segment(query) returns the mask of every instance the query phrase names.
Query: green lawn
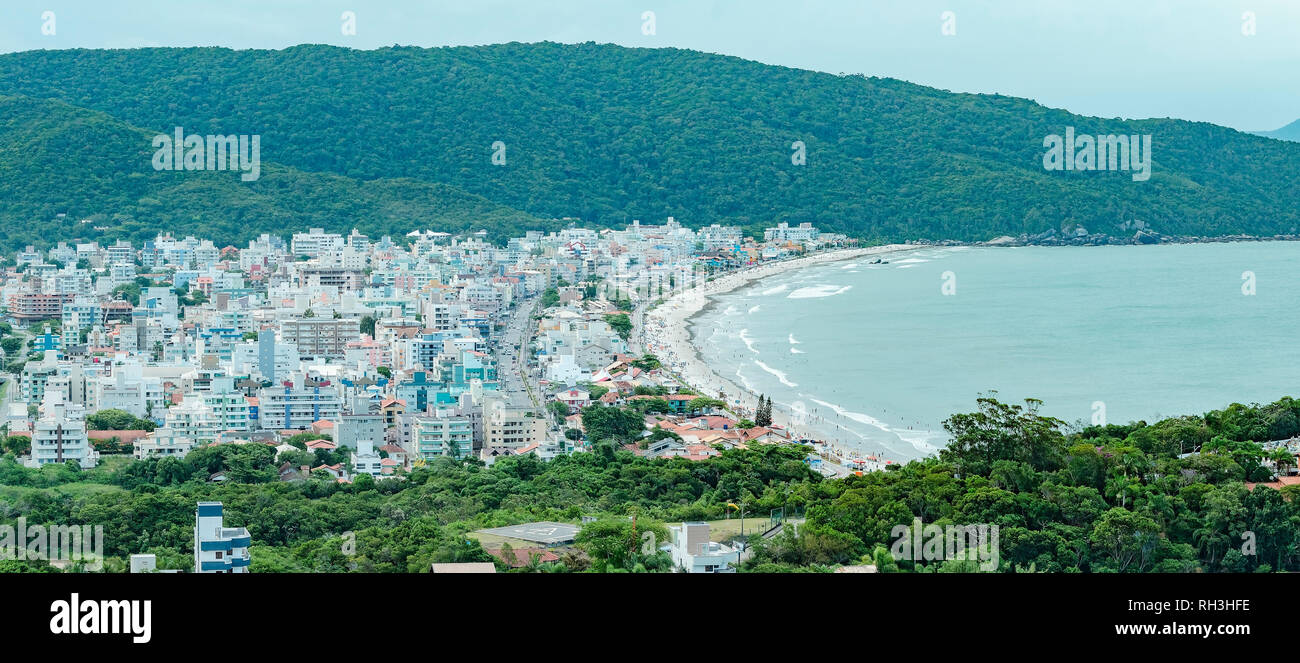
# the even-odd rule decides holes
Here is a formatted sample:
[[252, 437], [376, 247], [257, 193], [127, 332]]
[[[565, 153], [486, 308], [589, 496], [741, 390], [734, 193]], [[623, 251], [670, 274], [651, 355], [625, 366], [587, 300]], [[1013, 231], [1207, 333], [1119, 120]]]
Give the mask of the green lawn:
[[[740, 534], [742, 522], [740, 518], [707, 521], [710, 526], [710, 539], [719, 542]], [[766, 517], [761, 518], [753, 517], [746, 517], [743, 521], [745, 535], [759, 534], [767, 530], [770, 526], [770, 519]]]
[[13, 486], [0, 486], [0, 502], [15, 503], [22, 497], [37, 493], [55, 494], [53, 496], [84, 497], [89, 497], [101, 494], [110, 494], [127, 492], [122, 487], [107, 484], [80, 482], [75, 482], [47, 488], [40, 488]]

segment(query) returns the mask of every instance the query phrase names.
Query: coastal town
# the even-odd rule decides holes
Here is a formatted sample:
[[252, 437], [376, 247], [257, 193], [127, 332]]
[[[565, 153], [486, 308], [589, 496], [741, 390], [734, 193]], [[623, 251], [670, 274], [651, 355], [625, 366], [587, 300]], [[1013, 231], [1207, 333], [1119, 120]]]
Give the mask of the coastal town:
[[643, 429], [626, 448], [637, 455], [698, 460], [757, 444], [806, 444], [808, 465], [829, 476], [882, 468], [886, 461], [828, 445], [814, 429], [794, 425], [788, 411], [717, 376], [692, 350], [687, 321], [713, 296], [800, 265], [891, 251], [900, 247], [860, 247], [842, 235], [823, 233], [809, 223], [769, 227], [761, 237], [746, 237], [739, 227], [712, 225], [693, 231], [670, 217], [661, 226], [634, 222], [621, 231], [571, 227], [549, 234], [533, 231], [498, 245], [481, 232], [461, 236], [425, 229], [395, 239], [311, 228], [284, 238], [264, 233], [245, 247], [219, 246], [213, 239], [160, 235], [139, 245], [59, 242], [43, 251], [31, 246], [11, 257], [0, 274], [4, 360], [0, 396], [6, 449], [29, 467], [74, 462], [88, 470], [109, 456], [180, 457], [207, 445], [254, 444], [274, 446], [281, 481], [322, 476], [347, 484], [364, 474], [375, 480], [399, 480], [409, 471], [442, 456], [492, 463], [501, 457], [531, 453], [542, 459], [589, 451], [608, 425], [602, 409], [630, 413]]

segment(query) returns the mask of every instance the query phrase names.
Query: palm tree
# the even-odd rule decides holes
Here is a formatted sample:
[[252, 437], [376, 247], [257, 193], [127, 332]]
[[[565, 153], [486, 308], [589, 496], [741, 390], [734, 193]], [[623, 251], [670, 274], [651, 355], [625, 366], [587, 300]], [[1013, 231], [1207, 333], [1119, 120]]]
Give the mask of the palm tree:
[[1112, 474], [1106, 481], [1104, 486], [1106, 495], [1121, 498], [1121, 507], [1126, 507], [1127, 486], [1128, 482], [1126, 478], [1118, 474]]
[[1276, 471], [1279, 476], [1285, 476], [1287, 468], [1295, 464], [1295, 458], [1286, 446], [1281, 446], [1271, 451], [1267, 458], [1275, 464]]

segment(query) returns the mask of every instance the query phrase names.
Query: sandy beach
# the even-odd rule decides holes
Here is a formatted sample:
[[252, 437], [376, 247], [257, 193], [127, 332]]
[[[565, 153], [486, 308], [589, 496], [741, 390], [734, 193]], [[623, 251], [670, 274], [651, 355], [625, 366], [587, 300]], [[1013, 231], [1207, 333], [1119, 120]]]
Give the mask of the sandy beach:
[[[678, 292], [648, 313], [643, 328], [637, 331], [637, 339], [644, 350], [654, 354], [692, 388], [711, 397], [722, 397], [738, 415], [751, 417], [758, 395], [742, 388], [732, 381], [719, 375], [701, 359], [692, 341], [689, 327], [691, 318], [705, 309], [716, 296], [730, 292], [758, 280], [774, 277], [786, 272], [826, 263], [883, 255], [925, 248], [921, 246], [894, 244], [874, 247], [835, 250], [803, 257], [764, 264], [725, 275]], [[807, 413], [791, 412], [788, 404], [774, 401], [773, 423], [790, 431], [795, 438], [818, 439], [823, 437], [807, 423]], [[867, 461], [865, 469], [883, 469], [884, 459], [877, 462]], [[853, 451], [844, 448], [839, 455], [846, 457], [854, 455]]]

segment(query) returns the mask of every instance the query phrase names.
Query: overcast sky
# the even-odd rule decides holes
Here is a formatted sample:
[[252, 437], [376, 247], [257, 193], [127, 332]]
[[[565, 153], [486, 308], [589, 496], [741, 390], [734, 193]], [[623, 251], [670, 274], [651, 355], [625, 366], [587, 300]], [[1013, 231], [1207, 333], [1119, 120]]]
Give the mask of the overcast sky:
[[[1088, 115], [1129, 118], [1168, 117], [1207, 121], [1245, 130], [1275, 129], [1300, 117], [1300, 0], [385, 0], [5, 0], [0, 7], [0, 52], [48, 48], [221, 45], [236, 48], [277, 48], [304, 43], [326, 43], [366, 49], [396, 44], [424, 46], [467, 45], [516, 41], [602, 42], [632, 46], [689, 48], [800, 68], [894, 77], [953, 91], [1008, 94]], [[356, 35], [342, 35], [342, 12], [356, 13]], [[943, 12], [955, 14], [956, 35], [941, 35]], [[1244, 12], [1254, 12], [1256, 35], [1243, 35]], [[643, 13], [654, 11], [655, 35], [643, 34]], [[54, 35], [42, 34], [46, 11], [54, 13]]]

